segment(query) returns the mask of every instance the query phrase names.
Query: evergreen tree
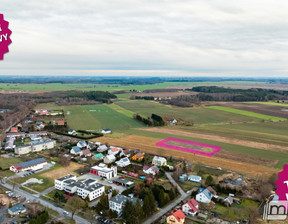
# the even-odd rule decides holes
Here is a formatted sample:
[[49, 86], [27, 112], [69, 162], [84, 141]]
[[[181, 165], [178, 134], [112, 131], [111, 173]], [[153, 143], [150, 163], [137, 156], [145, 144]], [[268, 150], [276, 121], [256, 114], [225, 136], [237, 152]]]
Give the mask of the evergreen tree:
[[144, 216], [144, 212], [140, 201], [138, 198], [135, 205], [135, 213], [136, 219], [136, 223], [141, 223], [141, 219], [142, 220]]
[[206, 182], [205, 183], [207, 186], [214, 185], [214, 180], [212, 176], [210, 175], [206, 178]]
[[123, 211], [122, 218], [125, 219], [126, 223], [128, 224], [132, 224], [136, 223], [135, 216], [136, 215], [135, 212], [135, 208], [132, 201], [131, 200], [127, 200], [124, 206]]
[[168, 195], [169, 193], [170, 200], [174, 200], [175, 198], [175, 194], [173, 189], [172, 188], [170, 189]]

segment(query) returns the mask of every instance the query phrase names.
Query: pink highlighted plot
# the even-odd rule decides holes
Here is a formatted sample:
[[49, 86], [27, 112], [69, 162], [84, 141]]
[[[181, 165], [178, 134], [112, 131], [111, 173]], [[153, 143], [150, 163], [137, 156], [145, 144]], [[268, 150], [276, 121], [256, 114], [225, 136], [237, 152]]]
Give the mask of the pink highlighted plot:
[[221, 150], [221, 147], [202, 143], [185, 140], [171, 137], [168, 138], [156, 143], [156, 146], [158, 146], [173, 149], [187, 152], [194, 153], [211, 157], [213, 155]]

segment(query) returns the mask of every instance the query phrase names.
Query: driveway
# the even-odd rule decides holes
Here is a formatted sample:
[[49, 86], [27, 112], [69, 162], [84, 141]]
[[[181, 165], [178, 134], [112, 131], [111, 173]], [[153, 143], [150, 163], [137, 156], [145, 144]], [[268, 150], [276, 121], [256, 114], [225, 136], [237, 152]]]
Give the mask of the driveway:
[[150, 224], [154, 222], [159, 219], [174, 208], [175, 207], [182, 201], [186, 200], [189, 196], [189, 194], [186, 194], [173, 178], [170, 173], [166, 172], [165, 174], [171, 183], [172, 185], [176, 186], [181, 195], [180, 198], [179, 198], [175, 200], [171, 203], [165, 207], [160, 209], [156, 214], [149, 218], [143, 223], [145, 224]]

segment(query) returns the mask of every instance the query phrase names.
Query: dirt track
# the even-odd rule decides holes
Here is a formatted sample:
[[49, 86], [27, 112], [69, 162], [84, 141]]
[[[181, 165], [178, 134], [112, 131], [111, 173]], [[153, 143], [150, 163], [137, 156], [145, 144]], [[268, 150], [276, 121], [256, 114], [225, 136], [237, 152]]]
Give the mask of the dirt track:
[[141, 130], [155, 132], [169, 134], [179, 135], [188, 137], [192, 137], [205, 139], [232, 144], [238, 145], [251, 147], [254, 148], [258, 148], [271, 151], [288, 152], [288, 146], [282, 146], [269, 144], [256, 142], [241, 140], [233, 138], [230, 138], [219, 136], [205, 134], [201, 134], [192, 132], [187, 132], [185, 131], [168, 128], [142, 128], [144, 129], [139, 129]]
[[207, 165], [235, 171], [245, 174], [256, 176], [264, 176], [268, 177], [274, 173], [279, 172], [279, 170], [260, 165], [253, 164], [239, 161], [216, 157], [215, 156], [209, 157], [185, 152], [166, 148], [158, 147], [154, 145], [159, 141], [163, 139], [161, 139], [132, 135], [131, 135], [120, 138], [103, 137], [95, 139], [93, 141], [107, 142], [112, 145], [116, 145], [125, 148], [134, 149], [138, 149], [150, 153], [165, 156], [172, 156], [179, 159], [186, 160], [193, 162], [199, 162]]

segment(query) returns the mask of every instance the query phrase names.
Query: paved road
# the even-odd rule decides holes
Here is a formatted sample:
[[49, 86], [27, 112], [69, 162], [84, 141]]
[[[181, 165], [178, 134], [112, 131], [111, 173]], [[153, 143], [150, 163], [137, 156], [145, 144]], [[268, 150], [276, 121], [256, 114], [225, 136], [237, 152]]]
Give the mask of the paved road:
[[182, 189], [172, 177], [170, 173], [166, 172], [165, 174], [169, 180], [172, 184], [172, 185], [176, 186], [181, 195], [181, 197], [177, 199], [165, 207], [159, 210], [159, 212], [154, 215], [144, 222], [143, 224], [150, 224], [161, 218], [163, 216], [168, 212], [172, 210], [175, 207], [182, 201], [184, 201], [189, 195], [190, 194], [186, 194]]
[[[16, 187], [15, 186], [14, 191], [16, 193], [24, 197], [26, 197], [27, 200], [40, 203], [42, 205], [59, 213], [59, 215], [62, 215], [65, 210], [62, 208], [58, 207], [47, 201], [43, 199], [38, 196], [33, 195]], [[76, 222], [76, 223], [83, 224], [89, 224], [89, 222], [85, 219], [77, 215], [73, 215], [75, 216], [73, 217]], [[7, 183], [1, 183], [1, 185], [11, 190], [11, 191], [13, 190], [13, 186]], [[73, 216], [72, 215], [69, 211], [69, 217]]]

